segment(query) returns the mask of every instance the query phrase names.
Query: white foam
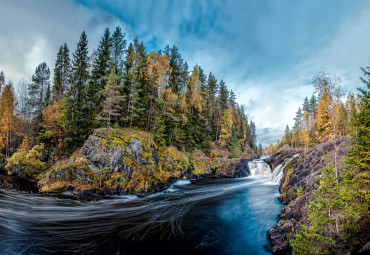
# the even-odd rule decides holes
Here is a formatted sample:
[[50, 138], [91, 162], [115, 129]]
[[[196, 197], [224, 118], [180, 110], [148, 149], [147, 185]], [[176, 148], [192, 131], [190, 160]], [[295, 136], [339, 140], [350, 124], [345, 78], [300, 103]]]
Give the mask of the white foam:
[[178, 186], [187, 185], [191, 184], [191, 181], [189, 180], [179, 180], [175, 182], [174, 185]]

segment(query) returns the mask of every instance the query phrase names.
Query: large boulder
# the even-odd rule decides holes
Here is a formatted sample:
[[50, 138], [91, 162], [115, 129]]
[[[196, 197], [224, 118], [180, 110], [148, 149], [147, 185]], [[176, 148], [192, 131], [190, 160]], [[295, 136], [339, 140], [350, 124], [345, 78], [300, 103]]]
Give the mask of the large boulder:
[[55, 163], [49, 171], [41, 175], [39, 183], [42, 192], [61, 192], [70, 190], [78, 194], [82, 193], [123, 194], [131, 193], [144, 195], [165, 189], [176, 179], [183, 178], [196, 178], [213, 175], [229, 177], [237, 177], [249, 175], [247, 159], [231, 159], [224, 157], [217, 157], [213, 158], [205, 155], [202, 151], [196, 150], [192, 153], [180, 152], [174, 147], [160, 147], [155, 144], [149, 133], [142, 131], [129, 131], [125, 129], [101, 129], [96, 130], [85, 142], [81, 149], [76, 151], [69, 159]]
[[188, 159], [186, 155], [179, 152], [174, 147], [164, 148], [158, 148], [148, 133], [141, 131], [127, 132], [129, 131], [121, 129], [115, 130], [97, 129], [85, 142], [81, 149], [73, 155], [70, 159], [56, 163], [40, 182], [42, 192], [52, 192], [72, 189], [76, 191], [89, 189], [94, 190], [99, 190], [106, 193], [130, 193], [147, 194], [165, 188], [170, 184], [170, 180], [174, 178], [178, 178], [188, 171], [189, 165]]

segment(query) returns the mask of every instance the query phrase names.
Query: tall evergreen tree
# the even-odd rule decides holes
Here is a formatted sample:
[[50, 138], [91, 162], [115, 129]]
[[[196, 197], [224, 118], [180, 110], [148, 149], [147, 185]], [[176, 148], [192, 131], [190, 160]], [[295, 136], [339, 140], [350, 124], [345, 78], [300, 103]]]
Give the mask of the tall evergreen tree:
[[212, 121], [215, 110], [215, 103], [218, 91], [218, 85], [216, 77], [210, 72], [208, 78], [207, 82], [208, 92], [207, 104], [209, 107], [209, 112], [210, 118]]
[[323, 168], [323, 172], [320, 178], [320, 184], [315, 194], [316, 202], [311, 202], [308, 208], [309, 216], [308, 215], [310, 226], [308, 227], [303, 225], [301, 231], [289, 242], [293, 248], [293, 254], [329, 254], [329, 249], [334, 243], [332, 237], [336, 231], [335, 211], [337, 210], [340, 204], [338, 198], [338, 186], [336, 182], [335, 171], [333, 167], [328, 166]]
[[111, 58], [111, 42], [110, 33], [107, 27], [96, 52], [95, 57], [91, 74], [91, 79], [88, 86], [87, 91], [87, 100], [89, 111], [89, 119], [95, 119], [98, 114], [101, 114], [102, 108], [102, 104], [104, 99], [103, 92], [105, 88], [107, 80], [106, 78], [109, 73], [109, 65]]
[[68, 98], [66, 108], [66, 139], [65, 137], [66, 146], [71, 154], [72, 152], [80, 146], [90, 133], [91, 123], [88, 112], [89, 112], [88, 105], [86, 101], [86, 87], [89, 81], [88, 50], [88, 43], [86, 33], [82, 32], [80, 39], [77, 45], [77, 49], [73, 55], [73, 62], [71, 80], [70, 79], [71, 87], [68, 94]]
[[45, 101], [45, 96], [47, 88], [50, 84], [50, 72], [49, 68], [45, 62], [43, 62], [36, 68], [35, 73], [32, 77], [32, 82], [29, 86], [29, 92], [30, 98], [28, 104], [33, 110], [33, 114], [42, 117], [42, 112], [44, 107]]
[[[123, 59], [126, 47], [126, 45], [125, 34], [123, 34], [120, 27], [116, 27], [115, 31], [113, 33], [111, 40], [111, 52], [110, 50], [111, 57], [110, 55], [111, 62], [111, 66], [115, 66], [116, 71], [117, 75], [121, 76], [123, 68]], [[121, 84], [119, 79], [117, 84]]]
[[54, 78], [53, 95], [53, 99], [58, 101], [62, 98], [69, 87], [69, 83], [71, 67], [69, 54], [69, 50], [67, 44], [65, 43], [64, 45], [60, 46], [57, 56], [57, 58], [54, 71]]
[[347, 235], [358, 231], [359, 227], [359, 223], [363, 222], [365, 225], [369, 223], [370, 214], [369, 210], [370, 198], [369, 185], [370, 187], [370, 66], [367, 69], [361, 68], [366, 78], [360, 78], [367, 87], [364, 89], [359, 89], [361, 98], [358, 111], [351, 112], [353, 115], [350, 123], [352, 132], [351, 135], [351, 145], [345, 159], [346, 166], [342, 174], [344, 185], [341, 186], [341, 193], [346, 204], [345, 211], [346, 218], [344, 226]]
[[179, 49], [175, 46], [171, 47], [170, 49], [168, 45], [165, 50], [165, 51], [169, 56], [169, 64], [171, 71], [171, 73], [169, 79], [169, 85], [175, 94], [179, 94], [184, 88], [184, 84], [182, 79], [183, 77], [183, 60], [179, 52]]

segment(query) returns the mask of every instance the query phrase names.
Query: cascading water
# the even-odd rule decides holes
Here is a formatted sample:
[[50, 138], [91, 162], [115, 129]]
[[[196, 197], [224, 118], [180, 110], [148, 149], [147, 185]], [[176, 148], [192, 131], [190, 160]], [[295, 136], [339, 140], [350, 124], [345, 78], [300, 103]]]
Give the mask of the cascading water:
[[260, 157], [258, 158], [262, 159], [266, 159], [271, 157], [271, 155], [260, 155]]
[[281, 179], [283, 175], [283, 171], [288, 161], [290, 161], [296, 157], [300, 155], [298, 153], [290, 158], [285, 159], [283, 163], [278, 165], [274, 170], [272, 175], [271, 178], [271, 182], [278, 183], [280, 183]]
[[256, 159], [252, 161], [247, 162], [250, 170], [250, 175], [253, 176], [262, 176], [267, 177], [271, 176], [271, 169], [269, 165], [261, 159]]

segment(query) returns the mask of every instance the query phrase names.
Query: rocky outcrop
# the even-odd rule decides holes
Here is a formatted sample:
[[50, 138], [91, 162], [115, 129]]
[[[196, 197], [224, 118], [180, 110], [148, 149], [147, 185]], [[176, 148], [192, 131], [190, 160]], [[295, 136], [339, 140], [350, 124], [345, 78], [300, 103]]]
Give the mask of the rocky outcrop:
[[297, 154], [301, 154], [301, 150], [297, 148], [290, 146], [287, 144], [286, 144], [280, 148], [275, 155], [272, 156], [268, 158], [264, 159], [264, 161], [270, 165], [271, 169], [274, 169], [280, 164], [285, 160], [283, 159], [289, 158]]
[[205, 155], [202, 151], [196, 150], [191, 154], [179, 151], [174, 147], [158, 147], [149, 134], [143, 131], [131, 131], [120, 129], [97, 129], [86, 141], [80, 150], [76, 152], [69, 159], [57, 163], [47, 172], [40, 176], [39, 184], [42, 192], [48, 193], [53, 192], [59, 193], [68, 190], [76, 194], [84, 193], [119, 194], [148, 194], [165, 189], [176, 179], [185, 177], [192, 178], [213, 175], [232, 177], [247, 176], [249, 172], [245, 159], [231, 159], [219, 157], [212, 158]]
[[[283, 202], [286, 206], [281, 211], [279, 222], [268, 232], [268, 236], [271, 242], [273, 252], [282, 252], [290, 250], [289, 242], [301, 228], [301, 225], [307, 223], [308, 218], [306, 206], [316, 198], [314, 198], [315, 184], [319, 184], [319, 178], [321, 174], [321, 169], [326, 165], [334, 161], [334, 143], [329, 141], [315, 147], [308, 149], [306, 153], [302, 153], [299, 157], [292, 159], [290, 166], [286, 166], [284, 170], [284, 174], [281, 181], [279, 200]], [[339, 137], [336, 141], [336, 151], [339, 171], [343, 170], [343, 161], [344, 157], [347, 153], [347, 148], [349, 144], [347, 137]], [[280, 161], [285, 160], [281, 153], [270, 158], [271, 162], [275, 165]], [[279, 152], [288, 151], [292, 153], [285, 152], [284, 155], [295, 154], [295, 151], [283, 147]]]

